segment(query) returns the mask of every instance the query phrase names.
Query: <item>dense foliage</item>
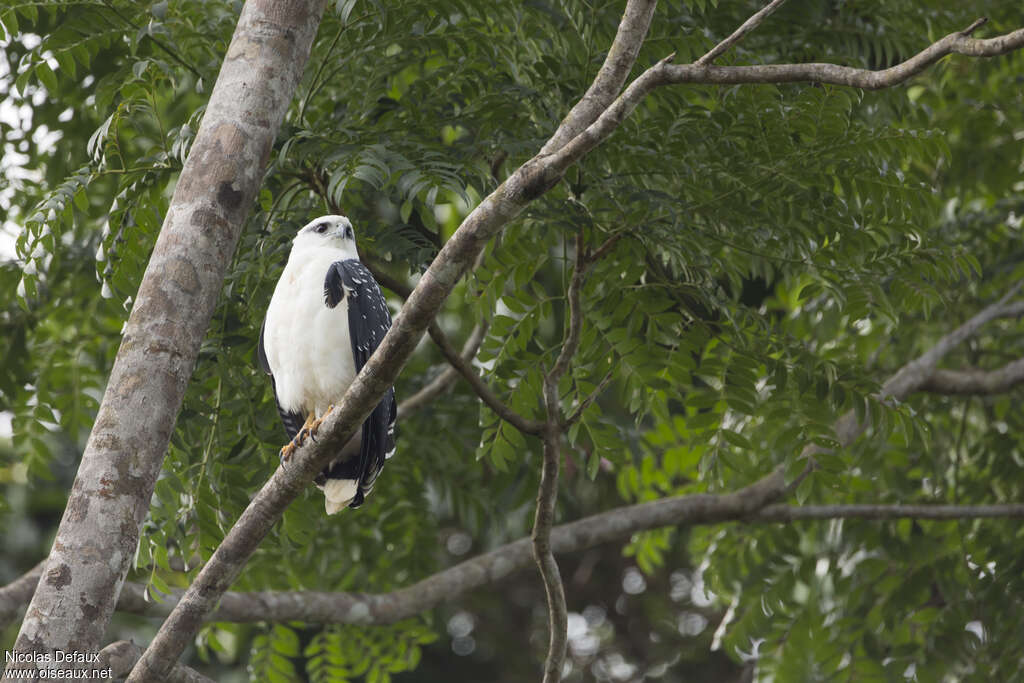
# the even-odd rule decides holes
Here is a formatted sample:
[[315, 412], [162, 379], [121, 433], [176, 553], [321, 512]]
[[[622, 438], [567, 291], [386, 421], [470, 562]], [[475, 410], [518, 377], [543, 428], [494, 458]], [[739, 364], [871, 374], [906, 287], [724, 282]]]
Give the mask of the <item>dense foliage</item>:
[[[834, 420], [850, 409], [871, 417], [871, 430], [853, 446], [819, 457], [820, 468], [794, 492], [793, 502], [1009, 502], [1023, 496], [1020, 394], [953, 398], [922, 394], [892, 405], [871, 398], [879, 383], [1024, 276], [1021, 234], [1024, 55], [988, 59], [949, 58], [903, 87], [872, 93], [811, 85], [664, 88], [651, 95], [616, 133], [506, 231], [448, 303], [440, 325], [456, 341], [488, 321], [478, 368], [502, 398], [525, 417], [542, 418], [541, 379], [562, 343], [573, 240], [579, 233], [591, 248], [622, 235], [586, 281], [582, 347], [561, 387], [568, 407], [608, 384], [568, 436], [559, 506], [561, 521], [667, 495], [736, 490], [781, 464], [798, 473], [805, 445], [835, 446]], [[539, 147], [590, 83], [615, 33], [623, 2], [371, 2], [331, 1], [222, 294], [173, 437], [130, 579], [147, 583], [155, 601], [171, 586], [186, 586], [273, 469], [282, 439], [269, 383], [253, 362], [260, 321], [296, 228], [322, 212], [351, 216], [364, 258], [394, 277], [415, 279], [474, 204]], [[13, 439], [0, 458], [0, 534], [7, 549], [0, 571], [13, 577], [45, 555], [135, 293], [233, 28], [239, 2], [15, 1], [0, 6], [8, 75], [0, 94], [17, 115], [0, 123], [7, 185], [0, 197], [18, 252], [1, 264], [0, 409], [13, 415]], [[565, 680], [722, 680], [754, 662], [763, 680], [1010, 680], [1020, 674], [1023, 539], [1014, 521], [900, 522], [833, 521], [660, 530], [636, 536], [625, 548], [599, 548], [562, 561], [570, 609], [570, 671]], [[363, 509], [327, 520], [315, 489], [296, 502], [247, 567], [235, 588], [388, 591], [529, 532], [541, 445], [498, 419], [461, 383], [452, 391], [401, 423], [398, 450]], [[387, 627], [212, 624], [202, 632], [192, 662], [229, 680], [247, 667], [252, 680], [385, 681], [421, 666], [408, 680], [531, 680], [545, 647], [542, 593], [531, 573], [421, 617]], [[883, 69], [987, 13], [991, 35], [1024, 25], [1024, 13], [1008, 4], [853, 0], [788, 4], [719, 63], [832, 62]], [[635, 71], [674, 51], [677, 63], [694, 60], [756, 10], [760, 2], [662, 2]], [[946, 360], [946, 366], [996, 368], [1022, 356], [1021, 322], [1001, 319]], [[445, 367], [438, 351], [425, 343], [401, 375], [400, 401]], [[147, 641], [156, 622], [119, 620], [114, 628]]]

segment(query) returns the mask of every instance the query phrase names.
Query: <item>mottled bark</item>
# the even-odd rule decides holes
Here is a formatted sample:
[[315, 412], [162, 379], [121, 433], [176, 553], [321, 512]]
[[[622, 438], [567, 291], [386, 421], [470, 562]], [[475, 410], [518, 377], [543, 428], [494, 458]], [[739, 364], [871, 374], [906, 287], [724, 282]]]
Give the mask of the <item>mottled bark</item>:
[[[260, 185], [276, 133], [302, 72], [326, 0], [251, 0], [244, 6], [237, 28], [142, 281], [50, 555], [14, 648], [19, 653], [46, 653], [56, 650], [97, 651], [131, 560], [178, 411], [239, 233]], [[16, 666], [31, 671], [33, 664]]]

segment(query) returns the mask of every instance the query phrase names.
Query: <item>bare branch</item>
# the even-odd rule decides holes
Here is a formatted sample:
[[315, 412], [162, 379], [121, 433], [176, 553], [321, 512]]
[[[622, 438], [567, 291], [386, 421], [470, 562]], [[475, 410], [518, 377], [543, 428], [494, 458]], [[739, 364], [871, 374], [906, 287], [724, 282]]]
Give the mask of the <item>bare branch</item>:
[[1018, 318], [1024, 316], [1024, 300], [1012, 303], [1007, 303], [1000, 312], [998, 317], [1003, 318]]
[[721, 67], [698, 65], [666, 65], [664, 83], [693, 83], [722, 84], [817, 82], [873, 90], [895, 86], [908, 80], [947, 55], [956, 54], [977, 57], [990, 57], [1008, 53], [1024, 46], [1024, 28], [1007, 34], [989, 39], [976, 39], [965, 36], [966, 31], [951, 33], [904, 62], [884, 70], [875, 71], [822, 63], [767, 65]]
[[543, 435], [543, 459], [541, 477], [537, 498], [534, 524], [531, 536], [533, 555], [541, 575], [547, 599], [549, 622], [549, 645], [544, 667], [543, 683], [556, 683], [561, 680], [561, 674], [566, 652], [568, 615], [564, 589], [558, 565], [552, 549], [551, 533], [554, 522], [556, 505], [560, 454], [559, 447], [562, 433], [558, 424], [557, 379], [554, 383], [555, 398], [546, 397], [549, 419]]
[[[860, 504], [795, 506], [783, 504], [760, 505], [775, 494], [770, 485], [760, 485], [722, 496], [699, 494], [622, 507], [552, 528], [551, 541], [555, 554], [567, 554], [628, 538], [638, 532], [669, 526], [690, 526], [727, 523], [778, 523], [838, 519], [889, 520], [910, 518], [940, 520], [1024, 518], [1024, 504], [962, 505], [908, 505]], [[441, 571], [410, 586], [385, 594], [297, 591], [226, 592], [210, 621], [246, 623], [266, 621], [344, 624], [388, 624], [414, 616], [478, 588], [496, 582], [532, 564], [530, 539], [523, 538]], [[116, 608], [120, 611], [151, 617], [165, 617], [184, 592], [175, 589], [160, 603], [144, 599], [145, 585], [126, 583]], [[747, 496], [754, 496], [746, 510], [740, 505]]]
[[997, 518], [1024, 518], [1024, 504], [1008, 504], [980, 505], [952, 505], [930, 504], [916, 505], [894, 504], [861, 504], [817, 505], [798, 506], [781, 504], [769, 505], [744, 520], [751, 522], [787, 522], [813, 520], [849, 519], [880, 520], [907, 519], [954, 520]]
[[999, 301], [990, 305], [948, 334], [943, 337], [927, 351], [913, 361], [904, 366], [882, 386], [880, 393], [882, 397], [891, 397], [902, 399], [911, 393], [918, 390], [931, 376], [940, 360], [954, 348], [973, 335], [982, 327], [993, 320], [1002, 316], [1007, 304], [1024, 286], [1024, 279], [1015, 283]]
[[[249, 622], [266, 620], [281, 621], [300, 620], [307, 623], [387, 624], [419, 614], [437, 605], [480, 587], [500, 580], [513, 572], [526, 568], [533, 562], [531, 538], [522, 538], [437, 573], [412, 585], [386, 594], [290, 592], [225, 593], [210, 620]], [[724, 494], [695, 494], [622, 507], [554, 527], [549, 535], [552, 553], [564, 554], [627, 538], [637, 532], [672, 525], [712, 524], [746, 518], [779, 496], [784, 487], [782, 473], [773, 473], [759, 482], [735, 492]], [[121, 595], [136, 597], [125, 607], [148, 614], [163, 614], [170, 605], [142, 601], [142, 586], [132, 588], [129, 584]], [[175, 591], [168, 599], [168, 603], [181, 594]]]
[[609, 370], [599, 384], [577, 407], [572, 414], [567, 417], [562, 424], [563, 428], [572, 425], [579, 419], [586, 410], [603, 392], [614, 376], [614, 370]]
[[[460, 372], [450, 365], [430, 382], [414, 394], [401, 402], [398, 406], [398, 419], [401, 420], [431, 402], [459, 378]], [[482, 323], [475, 326], [466, 341], [459, 355], [467, 365], [470, 365], [487, 333], [488, 326]]]
[[523, 417], [514, 411], [498, 397], [472, 366], [470, 362], [455, 349], [435, 321], [428, 327], [428, 333], [451, 365], [470, 385], [483, 402], [500, 417], [514, 426], [520, 431], [526, 434], [539, 435], [543, 428], [543, 423]]
[[[471, 361], [482, 341], [482, 337], [471, 354], [459, 353], [453, 346], [438, 324], [434, 320], [428, 328], [429, 335], [449, 363], [452, 369], [466, 380], [479, 398], [499, 416], [525, 434], [539, 435], [543, 427], [543, 423], [525, 418], [514, 411], [499, 398], [472, 366]], [[407, 300], [412, 291], [405, 285], [372, 264], [367, 265], [379, 283]], [[439, 394], [446, 384], [437, 389]]]
[[729, 36], [718, 44], [694, 63], [698, 65], [710, 64], [718, 57], [739, 41], [746, 35], [755, 29], [786, 0], [773, 0], [768, 5], [753, 15]]
[[983, 370], [975, 368], [960, 370], [936, 369], [926, 381], [920, 386], [919, 390], [939, 394], [968, 395], [981, 395], [1005, 393], [1024, 382], [1024, 357], [995, 370]]
[[571, 360], [579, 345], [582, 326], [580, 295], [588, 263], [583, 232], [579, 231], [575, 239], [575, 262], [567, 293], [569, 322], [562, 347], [554, 364], [544, 378], [544, 394], [547, 418], [543, 435], [543, 461], [532, 534], [533, 553], [545, 587], [549, 617], [549, 646], [544, 668], [543, 683], [557, 683], [560, 679], [566, 652], [568, 615], [564, 590], [557, 562], [552, 551], [551, 536], [556, 510], [562, 429], [562, 412], [558, 387], [561, 377], [568, 371]]
[[543, 185], [554, 184], [569, 167], [610, 136], [619, 125], [651, 91], [658, 87], [675, 84], [699, 84], [722, 85], [765, 83], [773, 84], [799, 82], [824, 83], [868, 89], [882, 89], [903, 83], [946, 55], [957, 54], [979, 57], [1005, 54], [1024, 47], [1024, 28], [990, 39], [967, 38], [963, 31], [950, 34], [904, 62], [888, 69], [877, 71], [820, 63], [717, 67], [705, 64], [674, 65], [672, 54], [649, 68], [628, 86], [622, 94], [585, 129], [554, 152], [535, 172], [540, 177], [535, 182]]

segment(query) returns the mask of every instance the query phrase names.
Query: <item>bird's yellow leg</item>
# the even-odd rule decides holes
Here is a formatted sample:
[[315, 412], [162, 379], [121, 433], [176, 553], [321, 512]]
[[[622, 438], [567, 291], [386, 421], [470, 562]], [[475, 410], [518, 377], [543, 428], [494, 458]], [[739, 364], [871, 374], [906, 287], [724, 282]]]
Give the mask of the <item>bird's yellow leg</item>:
[[310, 412], [307, 417], [303, 426], [289, 444], [285, 445], [280, 451], [279, 457], [282, 465], [287, 463], [291, 458], [296, 449], [304, 444], [307, 435], [312, 436], [316, 432], [310, 433], [310, 427], [316, 422], [315, 417], [315, 413]]
[[307, 431], [310, 438], [315, 437], [323, 420], [334, 410], [334, 405], [331, 404], [320, 418], [317, 419], [308, 424], [309, 425], [303, 429]]

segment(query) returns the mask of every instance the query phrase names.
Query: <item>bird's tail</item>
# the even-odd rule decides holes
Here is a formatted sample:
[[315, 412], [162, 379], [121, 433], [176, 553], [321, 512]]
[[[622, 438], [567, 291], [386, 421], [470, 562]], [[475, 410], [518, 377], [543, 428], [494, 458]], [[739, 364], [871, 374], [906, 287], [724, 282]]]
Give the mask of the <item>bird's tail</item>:
[[325, 504], [326, 514], [331, 515], [335, 514], [348, 505], [355, 497], [358, 491], [358, 480], [348, 479], [329, 479], [321, 486], [325, 496]]

